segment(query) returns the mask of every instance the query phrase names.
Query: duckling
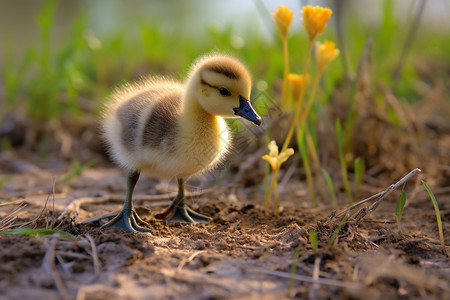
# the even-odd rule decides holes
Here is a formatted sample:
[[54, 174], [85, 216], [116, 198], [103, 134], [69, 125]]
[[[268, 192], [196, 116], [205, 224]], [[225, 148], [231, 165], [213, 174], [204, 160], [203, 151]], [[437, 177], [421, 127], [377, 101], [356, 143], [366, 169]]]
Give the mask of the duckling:
[[161, 77], [154, 77], [123, 86], [114, 92], [111, 100], [105, 107], [101, 121], [102, 133], [114, 161], [128, 170], [126, 196], [123, 208], [119, 214], [106, 224], [102, 228], [117, 228], [132, 232], [151, 232], [150, 229], [140, 226], [137, 222], [148, 225], [137, 214], [132, 203], [132, 195], [141, 171], [155, 178], [177, 178], [178, 192], [171, 205], [163, 212], [155, 215], [155, 218], [163, 220], [167, 223], [208, 223], [212, 219], [194, 211], [186, 205], [184, 193], [184, 178], [210, 170], [222, 161], [230, 145], [230, 135], [224, 118], [242, 117], [259, 126], [262, 120], [252, 107], [249, 100], [251, 89], [251, 76], [243, 63], [231, 56], [220, 54], [211, 54], [198, 58], [192, 66], [185, 83]]

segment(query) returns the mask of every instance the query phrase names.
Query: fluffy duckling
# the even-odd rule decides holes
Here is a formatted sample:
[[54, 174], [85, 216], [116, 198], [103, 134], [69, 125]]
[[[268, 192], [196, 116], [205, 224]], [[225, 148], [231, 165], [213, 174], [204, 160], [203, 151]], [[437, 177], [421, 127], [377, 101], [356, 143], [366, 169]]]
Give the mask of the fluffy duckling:
[[122, 211], [103, 227], [108, 228], [117, 228], [132, 232], [152, 232], [136, 223], [144, 223], [134, 210], [132, 203], [132, 193], [141, 171], [158, 178], [177, 178], [178, 186], [178, 194], [169, 208], [154, 217], [164, 220], [168, 223], [208, 223], [211, 219], [192, 210], [185, 203], [183, 178], [209, 170], [218, 164], [223, 158], [230, 144], [230, 137], [226, 123], [223, 118], [243, 117], [257, 125], [261, 125], [261, 118], [254, 110], [249, 101], [251, 89], [251, 77], [246, 67], [237, 59], [226, 55], [212, 54], [200, 58], [194, 63], [184, 84], [173, 80], [157, 77], [126, 85], [116, 90], [111, 100], [104, 110], [102, 121], [103, 136], [115, 161], [122, 166], [128, 168], [126, 199]]

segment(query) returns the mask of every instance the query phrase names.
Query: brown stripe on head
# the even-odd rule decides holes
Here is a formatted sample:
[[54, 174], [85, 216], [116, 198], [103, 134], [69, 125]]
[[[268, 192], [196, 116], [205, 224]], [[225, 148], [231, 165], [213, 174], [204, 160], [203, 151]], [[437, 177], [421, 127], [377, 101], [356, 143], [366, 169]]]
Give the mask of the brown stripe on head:
[[[177, 118], [180, 112], [182, 95], [179, 93], [171, 93], [173, 94], [166, 95], [155, 104], [148, 118], [145, 123], [143, 132], [142, 143], [143, 146], [148, 146], [157, 148], [172, 145], [174, 142], [176, 130]], [[167, 143], [166, 145], [162, 145], [163, 143]]]
[[216, 73], [221, 74], [231, 79], [235, 79], [239, 80], [248, 73], [247, 69], [239, 62], [235, 59], [231, 57], [225, 56], [212, 56], [205, 60], [203, 66], [204, 70], [210, 71]]
[[240, 77], [240, 75], [232, 68], [231, 68], [227, 65], [213, 65], [208, 67], [207, 66], [207, 70], [217, 73], [218, 73], [222, 74], [231, 79], [239, 79]]

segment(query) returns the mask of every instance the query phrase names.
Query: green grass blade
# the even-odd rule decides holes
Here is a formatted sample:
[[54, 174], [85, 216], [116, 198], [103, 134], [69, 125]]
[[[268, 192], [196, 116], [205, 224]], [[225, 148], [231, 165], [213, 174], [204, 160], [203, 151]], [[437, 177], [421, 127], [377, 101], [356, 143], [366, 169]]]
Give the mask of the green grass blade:
[[434, 209], [435, 209], [436, 217], [438, 225], [439, 234], [441, 243], [442, 251], [443, 254], [446, 254], [446, 250], [444, 240], [444, 238], [442, 226], [442, 222], [440, 212], [437, 201], [433, 193], [429, 187], [426, 183], [426, 182], [422, 180], [422, 182], [426, 189], [433, 203]]
[[398, 228], [399, 233], [402, 233], [400, 224], [403, 210], [406, 202], [406, 195], [405, 191], [402, 191], [396, 202], [396, 207], [395, 212]]
[[347, 221], [349, 217], [348, 213], [342, 220], [333, 233], [327, 245], [326, 249], [328, 252], [331, 248], [334, 242], [334, 241], [338, 235], [340, 231], [347, 223]]
[[75, 237], [71, 234], [67, 232], [55, 230], [41, 229], [33, 229], [25, 227], [21, 227], [10, 231], [1, 231], [0, 234], [4, 234], [7, 235], [11, 234], [28, 235], [35, 235], [44, 236], [56, 234], [59, 234], [64, 237], [70, 239], [75, 239]]
[[333, 205], [335, 207], [339, 206], [338, 205], [336, 195], [331, 177], [328, 172], [324, 169], [322, 167], [322, 174], [326, 182], [328, 190], [331, 196]]
[[316, 231], [312, 230], [310, 230], [309, 233], [309, 239], [312, 246], [314, 250], [317, 250], [318, 246], [318, 236]]

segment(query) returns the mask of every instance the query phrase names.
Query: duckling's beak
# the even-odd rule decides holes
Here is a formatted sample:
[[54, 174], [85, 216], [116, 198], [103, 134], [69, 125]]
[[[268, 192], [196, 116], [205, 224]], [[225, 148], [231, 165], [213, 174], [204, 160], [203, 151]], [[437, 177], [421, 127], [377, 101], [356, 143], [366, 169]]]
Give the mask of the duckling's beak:
[[250, 121], [259, 126], [260, 126], [262, 122], [262, 118], [257, 114], [251, 105], [250, 102], [241, 96], [239, 96], [239, 101], [240, 106], [237, 108], [232, 108], [235, 113], [235, 115], [238, 115]]

